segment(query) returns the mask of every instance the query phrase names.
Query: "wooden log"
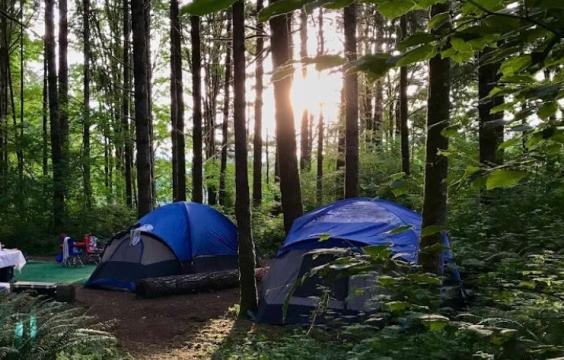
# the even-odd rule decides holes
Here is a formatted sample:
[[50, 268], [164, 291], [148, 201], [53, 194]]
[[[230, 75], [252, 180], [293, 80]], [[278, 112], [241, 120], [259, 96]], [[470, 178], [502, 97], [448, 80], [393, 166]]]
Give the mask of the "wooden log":
[[[187, 294], [209, 291], [215, 291], [223, 289], [233, 288], [239, 286], [239, 274], [237, 270], [201, 273], [177, 275], [162, 277], [147, 278], [140, 281], [135, 292], [140, 296], [146, 298], [151, 298], [174, 295]], [[256, 269], [255, 273], [258, 278], [262, 278], [265, 269]]]

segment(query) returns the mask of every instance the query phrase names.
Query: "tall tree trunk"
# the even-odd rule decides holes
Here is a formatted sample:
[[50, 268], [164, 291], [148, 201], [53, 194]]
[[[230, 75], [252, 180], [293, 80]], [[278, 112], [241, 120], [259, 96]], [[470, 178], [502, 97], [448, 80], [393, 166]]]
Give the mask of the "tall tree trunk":
[[[263, 96], [263, 72], [264, 30], [264, 26], [262, 22], [257, 20], [257, 26], [256, 33], [257, 37], [256, 44], [256, 81], [255, 85], [256, 89], [255, 104], [254, 138], [253, 145], [253, 202], [255, 206], [260, 206], [262, 201], [262, 118]], [[263, 7], [263, 0], [257, 0], [256, 8], [257, 16]]]
[[92, 193], [90, 167], [90, 56], [90, 0], [83, 0], [83, 45], [84, 57], [83, 80], [83, 92], [84, 96], [83, 111], [83, 152], [82, 156], [83, 172], [83, 187], [85, 199], [85, 204], [87, 209], [92, 208]]
[[[410, 159], [409, 140], [408, 117], [408, 107], [407, 88], [408, 84], [407, 71], [407, 66], [402, 66], [400, 69], [399, 94], [399, 111], [401, 139], [401, 148], [402, 170], [406, 175], [410, 175]], [[407, 21], [406, 14], [400, 18], [400, 35], [403, 40], [407, 37]]]
[[147, 28], [144, 0], [131, 0], [132, 22], [133, 46], [133, 64], [135, 95], [135, 125], [137, 157], [138, 215], [140, 217], [153, 210], [153, 194], [151, 173], [152, 165], [151, 132], [151, 121], [148, 91], [149, 93], [148, 78], [149, 67], [147, 53], [147, 38], [146, 34]]
[[[380, 146], [382, 141], [382, 136], [381, 132], [383, 127], [383, 114], [384, 110], [383, 97], [383, 82], [382, 77], [376, 80], [374, 92], [375, 99], [372, 126], [372, 133], [370, 136], [371, 141], [377, 146]], [[384, 18], [378, 13], [375, 14], [375, 38], [376, 53], [380, 53], [383, 52], [382, 47], [384, 43], [383, 36], [384, 35], [383, 26]]]
[[[311, 160], [311, 151], [309, 147], [309, 120], [310, 116], [307, 108], [302, 112], [300, 138], [300, 167], [301, 171], [309, 169]], [[308, 39], [307, 30], [307, 14], [304, 9], [300, 13], [300, 56], [302, 59], [308, 57], [307, 44]], [[304, 67], [301, 75], [305, 78], [307, 77], [307, 69]]]
[[62, 147], [61, 130], [59, 120], [59, 106], [57, 86], [57, 78], [54, 29], [54, 0], [46, 0], [45, 15], [45, 43], [48, 71], [48, 81], [50, 125], [51, 141], [51, 149], [53, 172], [53, 223], [55, 232], [63, 232], [65, 220], [64, 222], [65, 189], [63, 184], [64, 178], [64, 171], [62, 163]]
[[182, 68], [181, 45], [181, 24], [179, 14], [179, 6], [177, 0], [171, 0], [170, 19], [171, 17], [171, 96], [172, 100], [171, 111], [171, 115], [173, 128], [172, 133], [172, 138], [174, 146], [173, 155], [173, 163], [175, 167], [172, 172], [175, 177], [174, 201], [182, 201], [186, 200], [186, 182], [184, 124], [184, 110], [183, 89]]
[[58, 69], [59, 93], [59, 121], [61, 141], [61, 153], [62, 157], [61, 166], [63, 170], [62, 185], [65, 197], [67, 194], [67, 177], [69, 166], [69, 128], [68, 105], [68, 63], [67, 59], [68, 45], [68, 39], [67, 0], [59, 0], [59, 41], [58, 48], [59, 52], [58, 57], [59, 65]]
[[239, 240], [239, 268], [241, 289], [240, 296], [240, 317], [246, 317], [249, 312], [257, 311], [257, 294], [255, 274], [255, 251], [251, 226], [250, 201], [247, 165], [247, 145], [245, 111], [245, 47], [244, 0], [237, 0], [233, 6], [233, 47], [234, 69], [234, 121], [235, 143], [236, 179], [236, 212]]
[[496, 106], [501, 105], [504, 101], [503, 96], [496, 96], [489, 99], [485, 99], [496, 85], [499, 78], [498, 72], [500, 64], [491, 62], [488, 58], [492, 50], [491, 48], [485, 48], [479, 55], [478, 83], [479, 91], [479, 157], [480, 163], [484, 166], [489, 167], [498, 165], [502, 163], [502, 157], [498, 153], [498, 147], [503, 141], [504, 135], [503, 112], [492, 114], [489, 112]]
[[146, 92], [148, 108], [149, 128], [149, 149], [150, 161], [151, 195], [152, 207], [154, 207], [156, 200], [156, 189], [154, 161], [155, 154], [153, 146], [154, 138], [152, 108], [152, 76], [151, 53], [151, 0], [144, 0], [145, 35], [146, 41], [145, 53], [147, 70], [146, 73], [147, 78], [146, 82], [147, 86], [147, 92]]
[[318, 206], [321, 206], [323, 202], [323, 153], [324, 131], [324, 126], [323, 111], [321, 108], [318, 123], [318, 133], [317, 156], [317, 167], [316, 190], [316, 201]]
[[192, 201], [202, 203], [203, 201], [203, 173], [202, 144], [202, 119], [201, 96], [201, 51], [200, 28], [200, 18], [196, 16], [190, 16], [191, 24], [192, 66], [192, 76], [193, 116], [193, 147], [192, 180]]
[[130, 34], [131, 30], [130, 25], [129, 10], [129, 0], [123, 0], [123, 49], [123, 75], [122, 110], [122, 115], [121, 119], [122, 125], [122, 131], [124, 146], [124, 171], [125, 193], [126, 202], [127, 206], [131, 208], [133, 205], [132, 172], [133, 153], [129, 122], [129, 114], [131, 87], [130, 78], [130, 68], [131, 64], [130, 57]]
[[[10, 66], [10, 61], [9, 48], [11, 44], [8, 27], [9, 19], [4, 16], [0, 16], [0, 194], [4, 194], [7, 192], [8, 160], [8, 128], [7, 124], [9, 111], [8, 112], [9, 103], [8, 80], [9, 82], [8, 74]], [[0, 8], [8, 13], [8, 2], [0, 2]]]
[[342, 169], [345, 167], [345, 109], [344, 90], [342, 87], [340, 97], [340, 105], [338, 118], [337, 141], [337, 148], [336, 171], [336, 182], [335, 186], [336, 194], [336, 199], [343, 199], [344, 193], [344, 174]]
[[[447, 186], [448, 158], [438, 153], [448, 150], [448, 138], [442, 135], [442, 130], [449, 126], [450, 114], [450, 59], [442, 58], [439, 54], [429, 60], [429, 79], [428, 100], [426, 154], [422, 224], [422, 230], [434, 226], [442, 228], [446, 225], [447, 211]], [[425, 251], [425, 249], [441, 242], [443, 232], [439, 231], [426, 236], [422, 236], [421, 241], [420, 263], [425, 271], [439, 273], [442, 266], [440, 262], [440, 253]], [[448, 12], [450, 7], [448, 3], [431, 6], [431, 18], [436, 14]], [[439, 37], [449, 30], [451, 23], [447, 21], [433, 32]]]
[[[17, 137], [17, 149], [16, 153], [18, 162], [18, 177], [19, 181], [18, 185], [18, 189], [20, 196], [23, 196], [23, 188], [24, 180], [23, 182], [24, 166], [23, 140], [24, 130], [24, 72], [25, 68], [24, 49], [24, 1], [20, 0], [20, 36], [19, 40], [20, 60], [20, 104], [19, 129], [15, 130], [19, 133]], [[23, 198], [21, 202], [23, 205]]]
[[[220, 205], [225, 206], [226, 202], [226, 181], [227, 161], [228, 139], [229, 110], [230, 102], [230, 92], [231, 70], [231, 46], [226, 46], [225, 70], [223, 119], [222, 126], [222, 139], [221, 150], [220, 173], [219, 196], [218, 200]], [[231, 11], [227, 10], [227, 14], [228, 18], [227, 23], [227, 37], [231, 38], [231, 26], [232, 22], [231, 17]]]
[[49, 143], [48, 136], [48, 120], [49, 116], [48, 89], [48, 74], [47, 55], [46, 42], [44, 45], [44, 52], [43, 85], [42, 96], [43, 94], [42, 109], [43, 109], [42, 114], [42, 170], [43, 176], [47, 177], [49, 172], [48, 165], [48, 149]]
[[[354, 72], [347, 72], [344, 79], [346, 115], [345, 140], [345, 198], [358, 197], [358, 192], [359, 151], [358, 132], [358, 75]], [[357, 59], [356, 29], [357, 17], [357, 5], [353, 3], [344, 9], [345, 47], [345, 52], [347, 60], [351, 62]]]
[[[317, 206], [321, 206], [323, 202], [323, 152], [324, 132], [324, 128], [323, 107], [320, 103], [320, 110], [318, 124], [318, 132], [317, 155], [317, 167], [316, 190], [316, 200]], [[324, 54], [324, 30], [323, 9], [319, 7], [318, 22], [319, 27], [318, 36], [318, 44], [317, 51], [319, 56]]]
[[[297, 157], [294, 118], [290, 95], [292, 80], [289, 76], [274, 82], [275, 113], [276, 125], [277, 159], [279, 165], [281, 197], [284, 214], [284, 225], [287, 233], [290, 229], [293, 221], [303, 213], [303, 209]], [[270, 19], [272, 60], [274, 69], [285, 65], [290, 58], [288, 20], [284, 15]], [[278, 2], [274, 0], [270, 3]]]

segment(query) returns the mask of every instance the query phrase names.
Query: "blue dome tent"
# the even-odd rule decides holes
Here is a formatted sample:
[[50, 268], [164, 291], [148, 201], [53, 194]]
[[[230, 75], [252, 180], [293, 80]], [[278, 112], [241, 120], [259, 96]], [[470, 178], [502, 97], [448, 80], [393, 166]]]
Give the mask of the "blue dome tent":
[[230, 220], [213, 208], [198, 203], [178, 202], [160, 207], [143, 217], [130, 229], [116, 235], [106, 247], [100, 263], [87, 282], [86, 286], [124, 289], [134, 291], [139, 281], [144, 278], [173, 275], [191, 272], [217, 271], [237, 268], [237, 231], [235, 226]]
[[[286, 319], [283, 319], [283, 305], [290, 290], [296, 281], [312, 268], [330, 261], [330, 256], [312, 256], [307, 253], [315, 249], [336, 247], [358, 249], [370, 245], [389, 245], [393, 253], [408, 262], [415, 263], [418, 256], [421, 225], [421, 217], [415, 212], [395, 203], [380, 199], [354, 198], [335, 202], [312, 211], [295, 220], [290, 231], [272, 263], [270, 270], [262, 284], [257, 321], [277, 324], [288, 323], [308, 323], [310, 315], [317, 305], [316, 297], [322, 294], [318, 288], [321, 279], [311, 278], [295, 291], [290, 299]], [[378, 274], [338, 279], [331, 284], [332, 298], [328, 304], [333, 311], [346, 314], [370, 311], [370, 299], [373, 295]], [[447, 249], [442, 254], [444, 264], [453, 262], [446, 234], [443, 239]], [[391, 230], [407, 225], [411, 228], [406, 231], [395, 233]], [[459, 281], [459, 276], [455, 269], [452, 274], [454, 280]], [[362, 289], [366, 291], [359, 292], [352, 289]]]

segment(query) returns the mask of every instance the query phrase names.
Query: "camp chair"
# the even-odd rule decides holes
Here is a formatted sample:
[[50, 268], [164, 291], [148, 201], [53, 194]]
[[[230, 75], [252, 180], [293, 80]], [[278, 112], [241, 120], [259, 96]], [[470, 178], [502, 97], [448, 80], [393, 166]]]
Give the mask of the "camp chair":
[[74, 240], [69, 237], [65, 237], [63, 241], [63, 256], [62, 267], [79, 267], [84, 265], [81, 256], [81, 251], [75, 244]]
[[80, 246], [83, 250], [81, 257], [83, 263], [90, 264], [96, 264], [100, 263], [103, 250], [103, 242], [95, 236], [90, 234], [86, 234]]

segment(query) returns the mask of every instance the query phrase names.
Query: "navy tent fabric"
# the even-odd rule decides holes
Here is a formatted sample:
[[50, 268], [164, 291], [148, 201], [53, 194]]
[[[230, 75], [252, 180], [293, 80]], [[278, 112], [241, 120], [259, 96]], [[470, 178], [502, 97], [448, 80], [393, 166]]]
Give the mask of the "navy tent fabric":
[[[410, 262], [416, 262], [419, 248], [419, 236], [421, 229], [421, 216], [414, 211], [393, 202], [381, 199], [359, 198], [354, 198], [337, 201], [309, 212], [294, 221], [293, 225], [277, 255], [281, 255], [291, 249], [312, 249], [320, 246], [317, 240], [321, 237], [328, 237], [335, 242], [349, 241], [354, 246], [377, 245], [389, 245], [394, 254], [400, 254], [403, 259]], [[408, 230], [394, 234], [388, 232], [404, 226], [410, 226]], [[445, 251], [446, 262], [451, 258], [450, 251]], [[449, 245], [446, 235], [443, 243], [448, 249]]]
[[[213, 208], [198, 203], [178, 202], [160, 207], [142, 218], [129, 230], [115, 236], [105, 249], [102, 259], [85, 286], [124, 289], [134, 291], [138, 282], [144, 278], [173, 275], [188, 272], [218, 271], [237, 268], [237, 231], [235, 226], [230, 220]], [[140, 231], [139, 241], [131, 239], [134, 231]]]
[[[398, 204], [380, 199], [355, 198], [337, 201], [307, 213], [295, 220], [290, 231], [271, 264], [270, 270], [262, 283], [257, 321], [276, 324], [291, 323], [308, 323], [310, 314], [317, 306], [316, 298], [319, 294], [320, 278], [313, 278], [305, 282], [293, 293], [288, 303], [287, 317], [283, 319], [283, 308], [290, 290], [301, 276], [312, 268], [331, 259], [318, 257], [314, 259], [309, 252], [314, 249], [338, 247], [352, 248], [355, 252], [364, 246], [377, 245], [388, 245], [394, 254], [411, 263], [417, 263], [422, 219], [419, 214]], [[333, 297], [328, 306], [335, 312], [346, 314], [368, 313], [375, 310], [370, 295], [378, 292], [376, 282], [378, 274], [375, 272], [336, 281], [331, 285]], [[443, 253], [443, 264], [453, 262], [446, 233], [443, 238], [446, 249]], [[453, 281], [458, 284], [460, 280], [458, 272], [453, 265], [449, 270]], [[401, 227], [406, 231], [393, 232]]]
[[157, 236], [169, 245], [179, 260], [184, 262], [199, 256], [220, 256], [237, 254], [237, 233], [235, 225], [227, 218], [216, 210], [208, 206], [197, 203], [185, 202], [175, 202], [161, 207], [146, 215], [138, 221], [138, 225], [152, 225], [151, 233]]

